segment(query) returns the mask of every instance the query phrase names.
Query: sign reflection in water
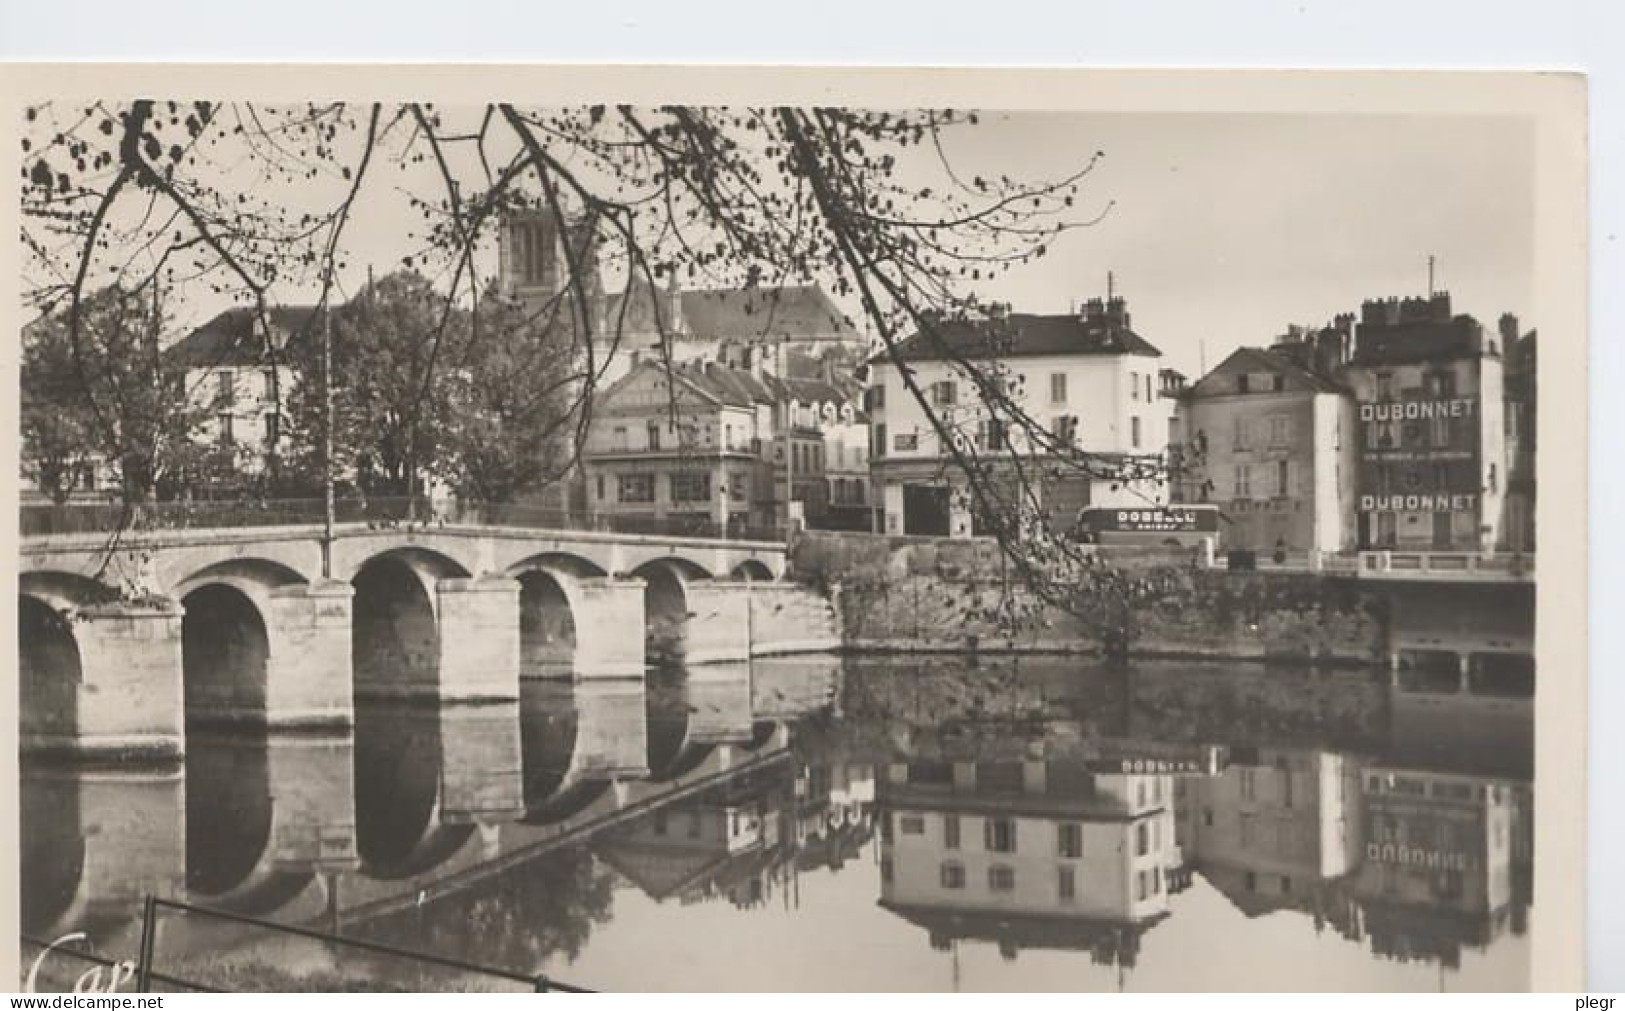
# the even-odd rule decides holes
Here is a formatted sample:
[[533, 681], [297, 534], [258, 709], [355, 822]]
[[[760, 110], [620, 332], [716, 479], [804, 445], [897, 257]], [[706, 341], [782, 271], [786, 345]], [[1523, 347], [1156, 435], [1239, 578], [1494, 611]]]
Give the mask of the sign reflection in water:
[[[105, 958], [134, 956], [141, 896], [149, 892], [608, 988], [836, 988], [1521, 987], [1528, 981], [1525, 930], [1532, 893], [1531, 711], [1528, 702], [1414, 694], [1372, 674], [1243, 665], [1148, 665], [1113, 671], [1058, 658], [991, 664], [796, 657], [606, 684], [527, 683], [522, 702], [484, 706], [364, 705], [351, 735], [238, 736], [196, 740], [184, 769], [141, 772], [28, 769], [23, 780], [23, 932], [43, 940], [81, 929]], [[250, 936], [177, 924], [164, 944], [203, 961], [287, 958]]]

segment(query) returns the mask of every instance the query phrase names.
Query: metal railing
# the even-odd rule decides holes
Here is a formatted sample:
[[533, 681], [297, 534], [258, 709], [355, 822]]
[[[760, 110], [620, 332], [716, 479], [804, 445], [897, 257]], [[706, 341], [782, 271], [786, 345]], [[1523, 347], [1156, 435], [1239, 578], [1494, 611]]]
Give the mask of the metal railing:
[[[335, 523], [346, 525], [363, 524], [381, 528], [448, 525], [478, 526], [783, 543], [787, 538], [787, 528], [732, 522], [720, 525], [713, 517], [586, 513], [518, 503], [490, 503], [418, 498], [379, 498], [375, 499], [343, 499], [335, 503]], [[20, 531], [22, 538], [44, 538], [132, 531], [158, 531], [323, 525], [326, 503], [320, 499], [272, 499], [268, 500], [172, 501], [125, 505], [116, 503], [71, 503], [63, 505], [24, 505], [20, 511]]]
[[[559, 981], [541, 973], [524, 973], [482, 965], [458, 958], [409, 950], [363, 938], [336, 935], [289, 924], [276, 923], [216, 909], [148, 896], [144, 903], [140, 944], [135, 979], [138, 992], [152, 992], [152, 984], [158, 983], [188, 991], [209, 992], [228, 992], [224, 988], [196, 979], [187, 979], [184, 973], [160, 973], [154, 968], [159, 959], [160, 912], [167, 911], [202, 917], [280, 938], [299, 938], [347, 952], [354, 958], [383, 958], [423, 969], [443, 970], [496, 982], [521, 985], [534, 992], [588, 993], [592, 991]], [[360, 978], [344, 978], [345, 985], [365, 981]]]
[[1403, 578], [1473, 581], [1509, 581], [1534, 579], [1536, 559], [1532, 553], [1508, 552], [1488, 554], [1460, 551], [1403, 550], [1388, 549], [1359, 552], [1360, 574], [1378, 578]]

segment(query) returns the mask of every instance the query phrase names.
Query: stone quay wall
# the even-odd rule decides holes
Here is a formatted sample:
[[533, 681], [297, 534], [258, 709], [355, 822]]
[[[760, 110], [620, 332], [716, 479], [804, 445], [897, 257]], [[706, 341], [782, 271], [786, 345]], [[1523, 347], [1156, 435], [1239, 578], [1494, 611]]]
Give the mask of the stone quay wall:
[[836, 604], [845, 648], [859, 652], [1107, 652], [1108, 639], [1126, 631], [1129, 656], [1146, 657], [1304, 661], [1343, 665], [1386, 664], [1389, 595], [1348, 578], [1315, 573], [1233, 572], [1196, 567], [1188, 549], [1156, 547], [1105, 547], [1098, 549], [1103, 568], [1145, 588], [1119, 609], [1112, 593], [1082, 595], [1087, 604], [1066, 609], [1039, 602], [1021, 578], [1009, 572], [995, 542], [811, 531], [800, 535], [790, 548], [790, 577], [819, 589]]

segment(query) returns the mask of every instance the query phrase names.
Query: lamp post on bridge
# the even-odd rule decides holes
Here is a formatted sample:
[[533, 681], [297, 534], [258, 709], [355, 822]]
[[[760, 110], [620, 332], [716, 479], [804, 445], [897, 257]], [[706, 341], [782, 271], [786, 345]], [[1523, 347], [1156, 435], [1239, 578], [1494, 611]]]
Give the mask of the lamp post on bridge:
[[332, 461], [334, 442], [333, 434], [334, 416], [333, 387], [331, 379], [332, 357], [332, 328], [327, 294], [324, 290], [321, 308], [323, 323], [322, 349], [323, 403], [323, 454], [324, 522], [321, 549], [322, 574], [324, 579], [332, 579], [332, 550], [335, 526], [335, 491]]

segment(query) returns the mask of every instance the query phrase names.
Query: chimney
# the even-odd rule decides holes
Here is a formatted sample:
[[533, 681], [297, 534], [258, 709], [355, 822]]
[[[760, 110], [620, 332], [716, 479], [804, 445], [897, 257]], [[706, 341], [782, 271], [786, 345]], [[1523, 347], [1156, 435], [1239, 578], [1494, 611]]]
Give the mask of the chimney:
[[1450, 294], [1446, 291], [1439, 291], [1432, 294], [1430, 298], [1431, 320], [1435, 322], [1448, 322], [1452, 315]]
[[1519, 338], [1519, 321], [1516, 315], [1509, 312], [1501, 315], [1499, 319], [1499, 331], [1504, 349], [1510, 350]]

